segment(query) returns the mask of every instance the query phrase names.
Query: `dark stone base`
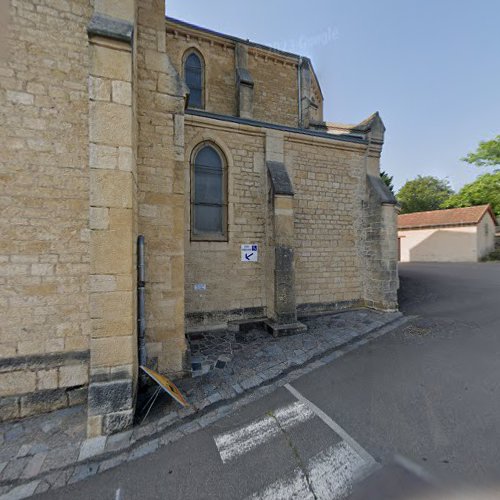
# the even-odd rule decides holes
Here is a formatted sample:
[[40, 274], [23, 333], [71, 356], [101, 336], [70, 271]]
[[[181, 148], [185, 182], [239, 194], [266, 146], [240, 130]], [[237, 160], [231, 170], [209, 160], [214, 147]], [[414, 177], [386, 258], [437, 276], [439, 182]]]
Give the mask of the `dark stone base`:
[[302, 323], [298, 322], [291, 323], [285, 324], [277, 323], [271, 320], [266, 320], [264, 323], [267, 330], [274, 338], [291, 335], [307, 332], [307, 326]]
[[228, 330], [237, 333], [246, 333], [254, 329], [258, 328], [262, 328], [267, 318], [264, 317], [262, 318], [233, 321], [228, 322], [227, 327]]
[[79, 386], [76, 387], [42, 390], [36, 392], [20, 395], [0, 398], [0, 422], [8, 421], [37, 415], [65, 408], [84, 404], [87, 400], [88, 386]]
[[132, 409], [133, 399], [133, 383], [132, 378], [112, 381], [96, 383], [91, 383], [89, 387], [88, 400], [88, 413], [90, 416], [103, 415], [127, 411]]
[[117, 412], [115, 413], [104, 415], [103, 420], [103, 430], [102, 428], [103, 435], [108, 435], [119, 432], [128, 428], [132, 426], [134, 417], [134, 413], [132, 409], [127, 411]]
[[189, 331], [190, 328], [197, 328], [205, 326], [210, 327], [214, 325], [224, 325], [229, 322], [246, 320], [251, 319], [259, 319], [265, 316], [265, 309], [262, 307], [250, 307], [238, 309], [228, 310], [210, 311], [187, 313], [186, 316], [186, 323]]
[[320, 303], [305, 303], [297, 305], [297, 314], [299, 319], [319, 315], [333, 314], [338, 312], [365, 307], [365, 301], [362, 299], [356, 299], [358, 300]]

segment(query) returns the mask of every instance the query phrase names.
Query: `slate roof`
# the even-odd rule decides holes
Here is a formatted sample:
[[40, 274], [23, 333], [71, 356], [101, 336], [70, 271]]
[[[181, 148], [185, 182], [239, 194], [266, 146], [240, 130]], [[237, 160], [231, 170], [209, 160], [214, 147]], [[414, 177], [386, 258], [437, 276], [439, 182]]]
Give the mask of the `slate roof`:
[[491, 216], [496, 226], [497, 223], [496, 218], [490, 205], [475, 206], [462, 208], [456, 208], [432, 211], [419, 212], [407, 214], [398, 215], [398, 229], [411, 229], [426, 228], [440, 226], [449, 226], [472, 225], [478, 224], [487, 212]]

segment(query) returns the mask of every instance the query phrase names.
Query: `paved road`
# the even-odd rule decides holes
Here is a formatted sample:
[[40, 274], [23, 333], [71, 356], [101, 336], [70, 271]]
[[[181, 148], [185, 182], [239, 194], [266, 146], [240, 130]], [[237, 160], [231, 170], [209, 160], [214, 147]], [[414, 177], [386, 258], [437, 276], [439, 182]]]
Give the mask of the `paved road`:
[[47, 494], [44, 498], [77, 499], [213, 499], [270, 498], [324, 499], [331, 498], [371, 499], [404, 499], [416, 492], [425, 494], [429, 486], [425, 478], [427, 473], [443, 484], [467, 484], [484, 486], [500, 479], [500, 264], [401, 264], [401, 309], [414, 317], [409, 323], [345, 355], [206, 428], [167, 446], [152, 454], [76, 484]]

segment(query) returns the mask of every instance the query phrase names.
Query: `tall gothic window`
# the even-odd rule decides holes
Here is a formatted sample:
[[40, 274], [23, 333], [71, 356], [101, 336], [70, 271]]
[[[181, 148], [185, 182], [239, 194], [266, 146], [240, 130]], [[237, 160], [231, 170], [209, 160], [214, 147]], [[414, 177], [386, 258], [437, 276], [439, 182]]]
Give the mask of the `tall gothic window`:
[[192, 239], [205, 240], [227, 240], [227, 165], [224, 155], [216, 146], [209, 143], [202, 143], [194, 150], [191, 173], [191, 231]]
[[191, 51], [186, 54], [184, 62], [184, 75], [185, 81], [190, 91], [188, 106], [192, 108], [204, 109], [204, 69], [201, 57], [195, 51]]

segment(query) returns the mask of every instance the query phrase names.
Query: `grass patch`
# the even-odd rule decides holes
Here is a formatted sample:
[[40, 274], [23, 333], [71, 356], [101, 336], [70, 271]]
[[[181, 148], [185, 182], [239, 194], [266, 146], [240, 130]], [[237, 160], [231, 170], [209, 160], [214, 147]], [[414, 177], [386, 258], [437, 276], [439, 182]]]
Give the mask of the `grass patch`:
[[500, 248], [497, 248], [487, 256], [480, 260], [483, 262], [496, 261], [500, 261]]

